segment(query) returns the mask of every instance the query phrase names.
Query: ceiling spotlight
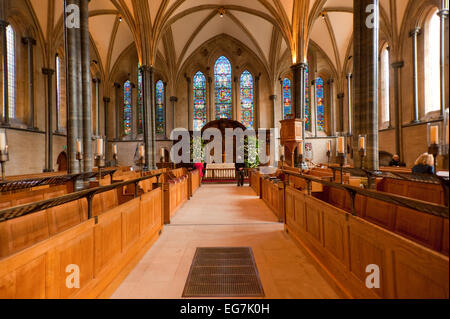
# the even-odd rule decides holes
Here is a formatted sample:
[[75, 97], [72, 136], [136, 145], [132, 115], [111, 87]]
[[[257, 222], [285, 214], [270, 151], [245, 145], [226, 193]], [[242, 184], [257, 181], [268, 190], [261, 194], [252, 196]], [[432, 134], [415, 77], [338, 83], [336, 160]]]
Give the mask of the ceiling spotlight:
[[225, 14], [225, 9], [223, 8], [221, 8], [218, 10], [221, 18], [223, 18]]
[[119, 22], [122, 22], [122, 17], [119, 17]]
[[326, 12], [324, 10], [321, 14], [321, 16], [325, 21], [326, 16]]

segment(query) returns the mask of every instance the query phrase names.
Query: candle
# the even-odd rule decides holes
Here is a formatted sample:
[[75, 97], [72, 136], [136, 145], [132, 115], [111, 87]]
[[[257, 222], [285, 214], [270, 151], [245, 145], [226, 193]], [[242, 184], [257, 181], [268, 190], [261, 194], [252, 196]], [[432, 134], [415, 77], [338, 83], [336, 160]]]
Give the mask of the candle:
[[302, 143], [301, 141], [298, 147], [299, 149], [299, 155], [303, 155], [304, 153], [303, 141]]
[[327, 151], [331, 152], [331, 141], [328, 141], [327, 146]]
[[6, 133], [7, 132], [4, 131], [0, 132], [0, 151], [5, 151], [7, 146], [6, 143]]
[[140, 145], [139, 148], [139, 155], [140, 157], [144, 157], [145, 152], [144, 147], [144, 145]]
[[431, 126], [430, 129], [430, 143], [433, 144], [438, 144], [439, 139], [439, 135], [438, 126]]
[[338, 148], [338, 153], [345, 153], [344, 144], [344, 137], [339, 137], [338, 140], [338, 145], [337, 150]]
[[359, 148], [361, 149], [365, 149], [365, 138], [364, 136], [360, 136], [359, 141]]
[[76, 149], [77, 153], [81, 153], [82, 152], [81, 141], [78, 139], [77, 138], [76, 145]]
[[97, 155], [101, 155], [99, 156], [103, 155], [103, 140], [104, 139], [101, 138], [97, 139]]
[[164, 157], [165, 153], [163, 148], [162, 147], [160, 151], [161, 157]]
[[113, 147], [113, 154], [117, 154], [118, 152], [117, 144], [114, 144]]

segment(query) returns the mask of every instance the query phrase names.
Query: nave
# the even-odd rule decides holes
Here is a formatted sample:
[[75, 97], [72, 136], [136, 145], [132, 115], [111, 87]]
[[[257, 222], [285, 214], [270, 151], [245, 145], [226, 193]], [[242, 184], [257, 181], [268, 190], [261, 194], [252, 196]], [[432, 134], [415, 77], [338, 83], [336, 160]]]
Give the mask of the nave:
[[203, 185], [195, 194], [177, 213], [153, 247], [149, 250], [112, 296], [112, 298], [127, 299], [174, 299], [181, 298], [195, 252], [197, 247], [252, 247], [266, 298], [273, 299], [320, 299], [343, 298], [347, 297], [334, 288], [332, 283], [327, 282], [310, 256], [295, 244], [293, 240], [284, 232], [284, 224], [279, 222], [273, 213], [250, 187], [239, 188], [234, 185], [214, 184], [216, 185]]

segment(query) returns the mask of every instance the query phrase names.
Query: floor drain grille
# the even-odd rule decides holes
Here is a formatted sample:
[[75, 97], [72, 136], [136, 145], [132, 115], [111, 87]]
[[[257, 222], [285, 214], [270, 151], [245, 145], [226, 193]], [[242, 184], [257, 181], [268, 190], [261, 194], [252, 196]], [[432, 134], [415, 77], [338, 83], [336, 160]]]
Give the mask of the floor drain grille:
[[264, 293], [259, 276], [253, 253], [251, 248], [244, 247], [232, 248], [224, 248], [217, 247], [213, 248], [197, 248], [183, 294], [183, 297], [264, 297]]

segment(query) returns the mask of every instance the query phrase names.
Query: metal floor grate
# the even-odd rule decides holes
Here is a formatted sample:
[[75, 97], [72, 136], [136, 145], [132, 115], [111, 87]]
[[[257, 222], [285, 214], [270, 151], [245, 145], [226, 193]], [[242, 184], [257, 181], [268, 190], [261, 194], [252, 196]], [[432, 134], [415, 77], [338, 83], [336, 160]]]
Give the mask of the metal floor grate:
[[247, 247], [227, 248], [213, 247], [215, 248], [197, 248], [197, 249], [183, 293], [183, 297], [265, 297], [264, 293], [253, 254], [252, 249]]

